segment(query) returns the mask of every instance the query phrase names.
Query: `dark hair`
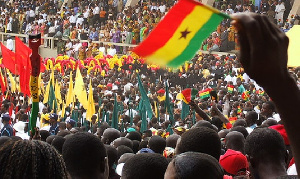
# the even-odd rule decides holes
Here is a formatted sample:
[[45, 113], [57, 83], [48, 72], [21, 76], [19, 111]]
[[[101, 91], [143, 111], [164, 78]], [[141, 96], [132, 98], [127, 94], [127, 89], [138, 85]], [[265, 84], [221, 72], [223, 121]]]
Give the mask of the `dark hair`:
[[178, 178], [182, 179], [201, 178], [222, 179], [224, 174], [224, 172], [221, 166], [218, 161], [213, 157], [210, 155], [204, 153], [192, 152], [186, 152], [176, 156], [176, 157], [170, 165], [174, 165], [176, 171], [177, 177]]
[[41, 139], [42, 141], [46, 142], [46, 140], [50, 135], [49, 131], [45, 130], [40, 130], [39, 133], [40, 131]]
[[134, 153], [137, 153], [139, 150], [140, 141], [135, 140], [131, 141], [133, 142], [133, 148], [132, 149]]
[[120, 138], [115, 139], [112, 144], [114, 144], [112, 145], [116, 148], [121, 145], [124, 145], [132, 149], [133, 148], [133, 144], [131, 140], [127, 138], [123, 137], [118, 137]]
[[46, 143], [41, 141], [35, 140], [30, 141], [28, 140], [20, 140], [18, 141], [12, 141], [5, 143], [5, 145], [0, 148], [0, 178], [24, 178], [39, 179], [37, 178], [54, 179], [67, 178], [67, 174], [66, 169], [64, 162], [62, 158], [53, 147]]
[[264, 103], [267, 104], [269, 109], [273, 112], [276, 112], [276, 108], [274, 102], [272, 101], [268, 101]]
[[217, 132], [209, 128], [205, 127], [201, 127], [199, 128], [195, 128], [191, 129], [183, 134], [179, 143], [177, 144], [176, 149], [176, 153], [177, 155], [188, 151], [205, 153], [215, 157], [218, 161], [221, 153], [221, 143], [218, 135]]
[[244, 154], [244, 146], [245, 140], [244, 135], [240, 132], [236, 131], [232, 131], [228, 133], [225, 138], [225, 141], [227, 149], [231, 149], [237, 151], [239, 151]]
[[135, 131], [133, 131], [129, 132], [126, 136], [126, 138], [131, 139], [129, 140], [134, 140], [141, 141], [141, 134], [139, 132]]
[[152, 136], [149, 141], [148, 144], [149, 148], [155, 152], [155, 153], [162, 154], [166, 146], [166, 140], [163, 138], [159, 136]]
[[51, 144], [53, 140], [56, 136], [57, 135], [51, 135], [46, 138], [46, 142], [51, 145]]
[[243, 119], [238, 119], [233, 123], [233, 127], [239, 126], [246, 127], [247, 124], [245, 120]]
[[147, 148], [148, 144], [148, 141], [143, 140], [143, 141], [140, 142], [139, 146], [139, 150], [143, 148]]
[[207, 127], [211, 129], [215, 130], [211, 123], [207, 121], [203, 120], [198, 121], [196, 124], [195, 123], [192, 127], [192, 128], [203, 127]]
[[110, 170], [113, 166], [113, 165], [117, 163], [118, 157], [117, 153], [117, 149], [112, 146], [108, 145], [105, 145], [106, 150], [108, 158], [108, 162]]
[[219, 117], [213, 117], [211, 121], [211, 123], [217, 127], [218, 129], [219, 132], [223, 127], [223, 123], [220, 119]]
[[64, 137], [60, 136], [56, 136], [52, 141], [51, 145], [61, 154], [62, 154], [62, 148], [64, 143], [66, 139]]
[[152, 154], [146, 153], [142, 153], [144, 154], [137, 154], [126, 161], [126, 162], [123, 167], [122, 174], [122, 178], [127, 179], [142, 179], [140, 178], [147, 179], [162, 179], [164, 178], [164, 174], [167, 168], [168, 164], [167, 160], [162, 156], [162, 155], [150, 153]]
[[111, 142], [120, 137], [120, 131], [116, 130], [118, 129], [110, 128], [108, 128], [104, 130], [103, 135], [101, 140], [104, 144], [108, 144], [108, 146]]
[[12, 139], [10, 137], [6, 136], [1, 136], [0, 139], [0, 147], [6, 143], [7, 141], [11, 141]]
[[65, 137], [67, 135], [72, 133], [68, 130], [61, 130], [63, 131], [59, 131], [57, 134], [57, 136]]
[[100, 172], [104, 173], [105, 169], [105, 157], [107, 156], [106, 151], [104, 145], [99, 138], [92, 134], [85, 132], [79, 132], [67, 138], [63, 146], [62, 152], [65, 163], [68, 171], [72, 178], [74, 176], [80, 177], [85, 176], [83, 177], [93, 178], [94, 174]]
[[177, 142], [177, 141], [180, 137], [180, 136], [176, 134], [173, 134], [169, 136], [166, 140], [166, 147], [171, 147], [175, 149]]
[[134, 153], [132, 149], [126, 146], [122, 145], [121, 145], [117, 147], [117, 155], [118, 159], [125, 153]]
[[230, 132], [231, 131], [236, 131], [241, 132], [244, 136], [245, 140], [249, 134], [246, 128], [241, 126], [238, 126], [231, 128]]
[[245, 153], [251, 157], [255, 158], [256, 160], [271, 163], [285, 162], [286, 149], [283, 138], [282, 137], [278, 132], [272, 129], [268, 128], [257, 128], [246, 138], [245, 145]]

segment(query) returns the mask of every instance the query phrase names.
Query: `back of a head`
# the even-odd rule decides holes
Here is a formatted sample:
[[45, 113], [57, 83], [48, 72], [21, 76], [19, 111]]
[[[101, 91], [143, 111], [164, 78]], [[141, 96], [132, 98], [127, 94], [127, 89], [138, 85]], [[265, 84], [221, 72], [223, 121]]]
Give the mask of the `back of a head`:
[[135, 140], [131, 141], [133, 142], [133, 148], [132, 149], [134, 153], [137, 153], [139, 150], [140, 141]]
[[219, 117], [213, 117], [211, 121], [211, 123], [217, 127], [218, 129], [219, 132], [223, 127], [223, 123], [220, 119]]
[[207, 127], [214, 130], [214, 128], [210, 122], [203, 120], [198, 121], [196, 124], [195, 123], [192, 127], [192, 128], [205, 127]]
[[242, 133], [235, 131], [231, 131], [233, 132], [229, 132], [226, 136], [225, 139], [225, 143], [227, 147], [227, 149], [231, 149], [234, 150], [239, 151], [244, 154], [244, 147], [245, 139]]
[[108, 146], [111, 142], [120, 137], [120, 131], [116, 130], [118, 129], [111, 128], [107, 128], [103, 133], [102, 139], [101, 140], [104, 144], [108, 144]]
[[163, 138], [159, 136], [152, 136], [149, 141], [148, 144], [149, 148], [155, 152], [155, 153], [162, 154], [166, 146], [166, 140]]
[[40, 130], [41, 140], [45, 142], [46, 142], [47, 137], [51, 136], [50, 135], [49, 131], [45, 130]]
[[62, 153], [67, 169], [70, 175], [77, 178], [84, 177], [88, 177], [93, 178], [99, 175], [104, 175], [106, 168], [106, 150], [104, 145], [99, 138], [92, 134], [85, 132], [79, 132], [67, 138], [63, 146]]
[[245, 139], [246, 139], [249, 134], [246, 128], [242, 126], [238, 126], [231, 128], [230, 131], [236, 131], [242, 133]]
[[129, 132], [126, 136], [126, 138], [131, 139], [129, 140], [134, 140], [141, 141], [142, 138], [140, 133], [136, 131], [133, 131]]
[[57, 135], [51, 135], [46, 138], [46, 142], [51, 145], [51, 144], [53, 140], [56, 136]]
[[191, 129], [183, 134], [179, 142], [176, 147], [176, 155], [178, 155], [185, 152], [199, 152], [208, 154], [214, 157], [218, 160], [220, 156], [221, 152], [221, 143], [218, 135], [217, 132], [209, 128], [205, 127], [198, 127], [200, 128], [195, 128]]
[[56, 136], [52, 141], [51, 145], [61, 154], [62, 154], [62, 148], [64, 143], [66, 139], [64, 137], [60, 136]]
[[106, 151], [107, 151], [108, 161], [109, 167], [112, 168], [114, 164], [117, 164], [118, 157], [117, 152], [117, 148], [116, 150], [113, 146], [107, 145], [105, 145]]
[[180, 137], [180, 135], [174, 134], [170, 135], [166, 140], [166, 147], [171, 147], [175, 149], [176, 147], [177, 141]]
[[122, 179], [142, 179], [140, 178], [147, 179], [162, 179], [164, 178], [164, 174], [166, 170], [168, 165], [168, 161], [162, 155], [156, 154], [144, 153], [146, 154], [137, 154], [127, 160], [123, 168], [122, 173]]
[[28, 140], [20, 140], [18, 141], [10, 141], [6, 143], [0, 150], [0, 178], [27, 178], [36, 179], [40, 178], [51, 179], [66, 179], [67, 177], [66, 167], [62, 158], [53, 147], [46, 143], [41, 141], [35, 140], [30, 141]]
[[272, 129], [266, 128], [258, 128], [253, 131], [246, 139], [245, 144], [245, 153], [250, 157], [251, 157], [256, 160], [259, 161], [266, 163], [281, 164], [285, 162], [286, 150], [286, 149], [283, 138], [282, 137], [278, 132]]
[[238, 119], [233, 123], [233, 127], [240, 126], [246, 127], [247, 124], [245, 120], [243, 119]]
[[116, 148], [119, 146], [124, 145], [132, 149], [133, 147], [133, 142], [129, 139], [124, 137], [120, 137], [116, 139], [112, 142], [112, 145]]
[[124, 145], [120, 145], [122, 146], [117, 147], [117, 154], [118, 160], [123, 154], [128, 153], [134, 153], [132, 149]]
[[2, 146], [7, 142], [12, 140], [10, 137], [6, 136], [1, 136], [0, 139], [0, 149], [1, 147]]
[[[177, 178], [184, 179], [198, 178], [217, 179], [222, 179], [224, 174], [224, 172], [218, 161], [213, 157], [207, 154], [196, 152], [186, 152], [176, 156], [176, 157], [169, 165], [165, 175], [165, 179]], [[174, 172], [170, 172], [172, 167], [174, 167], [175, 171]]]

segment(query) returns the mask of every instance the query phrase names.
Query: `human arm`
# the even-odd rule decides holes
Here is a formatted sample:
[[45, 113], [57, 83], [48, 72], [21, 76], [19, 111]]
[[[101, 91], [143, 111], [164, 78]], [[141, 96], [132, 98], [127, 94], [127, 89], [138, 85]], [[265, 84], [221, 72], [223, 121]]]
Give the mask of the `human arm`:
[[207, 121], [211, 121], [210, 120], [209, 116], [196, 104], [193, 100], [188, 104], [193, 108], [194, 108], [195, 112], [202, 118]]
[[255, 14], [238, 14], [232, 17], [236, 20], [232, 23], [237, 27], [241, 49], [240, 54], [240, 61], [244, 68], [245, 72], [261, 86], [264, 88], [264, 89], [272, 99], [275, 104], [283, 122], [290, 141], [297, 168], [297, 172], [300, 173], [300, 137], [299, 133], [300, 123], [299, 117], [300, 113], [299, 109], [300, 105], [300, 92], [295, 82], [289, 74], [287, 67], [287, 50], [289, 41], [285, 34], [274, 24], [269, 21], [266, 16]]

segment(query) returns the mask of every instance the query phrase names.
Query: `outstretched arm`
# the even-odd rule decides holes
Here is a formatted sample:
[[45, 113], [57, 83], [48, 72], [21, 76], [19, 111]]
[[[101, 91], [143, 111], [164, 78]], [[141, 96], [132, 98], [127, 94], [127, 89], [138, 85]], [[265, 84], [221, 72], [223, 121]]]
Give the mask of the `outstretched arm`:
[[287, 64], [288, 57], [287, 56], [287, 50], [289, 41], [286, 35], [277, 28], [275, 24], [271, 23], [266, 16], [255, 14], [238, 14], [233, 16], [233, 25], [237, 28], [241, 50], [240, 51], [240, 61], [242, 64], [246, 73], [260, 85], [261, 85], [272, 99], [275, 104], [282, 119], [290, 141], [297, 168], [297, 172], [300, 173], [300, 136], [299, 132], [300, 126], [300, 92], [295, 82], [288, 73]]

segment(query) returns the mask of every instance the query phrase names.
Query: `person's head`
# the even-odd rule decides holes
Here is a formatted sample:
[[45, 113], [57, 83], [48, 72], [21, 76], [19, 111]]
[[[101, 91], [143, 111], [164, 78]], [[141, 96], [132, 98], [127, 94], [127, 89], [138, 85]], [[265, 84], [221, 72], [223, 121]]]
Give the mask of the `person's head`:
[[141, 179], [139, 178], [148, 179], [162, 179], [164, 178], [164, 174], [166, 170], [168, 165], [168, 161], [162, 155], [150, 153], [146, 153], [144, 154], [137, 154], [127, 160], [123, 167], [122, 171], [122, 175], [121, 178], [124, 179]]
[[134, 140], [141, 141], [142, 138], [140, 133], [136, 131], [133, 131], [129, 132], [126, 136], [126, 138], [131, 139], [129, 140]]
[[3, 102], [1, 106], [1, 113], [4, 113], [8, 111], [9, 107], [9, 103], [7, 102]]
[[249, 127], [255, 124], [256, 124], [256, 122], [259, 118], [258, 119], [258, 114], [254, 111], [249, 111], [248, 113], [247, 111], [245, 118], [247, 125], [247, 127]]
[[53, 113], [51, 114], [50, 115], [50, 124], [56, 124], [58, 119], [58, 115], [54, 113]]
[[176, 134], [173, 134], [169, 136], [166, 140], [166, 147], [171, 147], [175, 149], [176, 147], [177, 141], [180, 137], [180, 136]]
[[245, 139], [246, 139], [249, 134], [246, 128], [241, 126], [236, 126], [232, 128], [231, 127], [230, 131], [236, 131], [242, 133]]
[[127, 138], [123, 137], [120, 137], [116, 139], [112, 142], [112, 145], [116, 148], [122, 145], [124, 145], [132, 149], [133, 148], [133, 144], [131, 140]]
[[246, 127], [247, 126], [247, 122], [243, 119], [238, 119], [233, 123], [233, 127], [239, 126]]
[[69, 131], [70, 130], [75, 126], [76, 122], [75, 120], [71, 119], [67, 120], [66, 121], [66, 127]]
[[10, 119], [10, 116], [8, 114], [4, 114], [2, 117], [2, 123], [4, 124], [8, 124]]
[[225, 144], [227, 148], [227, 149], [231, 149], [234, 150], [239, 151], [244, 154], [244, 145], [245, 139], [243, 134], [239, 132], [235, 131], [231, 131], [233, 132], [230, 132], [226, 135], [225, 140]]
[[0, 149], [0, 166], [1, 164], [0, 173], [0, 178], [34, 178], [57, 179], [66, 179], [67, 177], [66, 167], [62, 158], [55, 149], [48, 144], [44, 142], [36, 140], [28, 141], [30, 140], [20, 140], [16, 141], [10, 141], [5, 143]]
[[210, 122], [203, 120], [198, 121], [196, 124], [195, 123], [192, 127], [192, 128], [203, 127], [207, 127], [211, 129], [215, 129], [214, 128]]
[[116, 130], [118, 129], [110, 128], [106, 128], [104, 132], [101, 140], [104, 144], [108, 144], [108, 146], [111, 142], [120, 137], [120, 131]]
[[148, 147], [156, 153], [161, 154], [162, 154], [166, 146], [166, 140], [163, 138], [159, 136], [152, 136], [149, 141], [148, 143]]
[[268, 102], [263, 103], [261, 111], [261, 114], [267, 117], [271, 117], [273, 113], [274, 111], [275, 113], [275, 106], [274, 102], [270, 101], [266, 101]]
[[251, 165], [250, 166], [250, 170], [253, 175], [259, 175], [259, 168], [267, 166], [271, 166], [276, 167], [278, 171], [281, 169], [285, 171], [286, 162], [287, 156], [286, 148], [282, 136], [276, 131], [272, 129], [266, 128], [258, 128], [254, 130], [250, 134], [246, 139], [245, 144], [245, 152]]
[[128, 153], [134, 153], [132, 149], [124, 145], [121, 145], [117, 147], [117, 154], [118, 160], [123, 154]]
[[57, 136], [52, 140], [51, 145], [60, 153], [58, 154], [62, 154], [62, 148], [64, 143], [66, 139], [64, 137], [60, 136]]
[[67, 138], [64, 144], [62, 149], [62, 153], [67, 169], [69, 173], [72, 178], [107, 178], [109, 170], [108, 169], [108, 161], [105, 146], [98, 137], [92, 134], [84, 132], [84, 133], [79, 132]]
[[108, 161], [109, 168], [110, 170], [113, 169], [113, 165], [116, 164], [117, 164], [118, 159], [117, 152], [117, 148], [116, 150], [113, 146], [107, 145], [105, 145], [106, 151], [107, 151]]
[[241, 152], [229, 149], [230, 150], [227, 150], [225, 154], [220, 157], [220, 161], [219, 162], [222, 167], [223, 167], [225, 174], [232, 176], [246, 176], [247, 174], [248, 166], [249, 168], [248, 162], [246, 156], [241, 153]]
[[201, 127], [199, 128], [194, 128], [184, 133], [178, 141], [175, 152], [177, 156], [178, 155], [182, 153], [191, 151], [194, 152], [199, 152], [208, 154], [214, 157], [218, 160], [220, 156], [221, 152], [221, 143], [218, 135], [217, 132], [209, 128], [205, 127]]
[[165, 173], [165, 179], [171, 179], [178, 178], [182, 179], [201, 178], [207, 178], [222, 179], [224, 173], [222, 168], [219, 163], [215, 158], [210, 155], [204, 153], [194, 152], [185, 152], [175, 157], [169, 164], [167, 169]]

